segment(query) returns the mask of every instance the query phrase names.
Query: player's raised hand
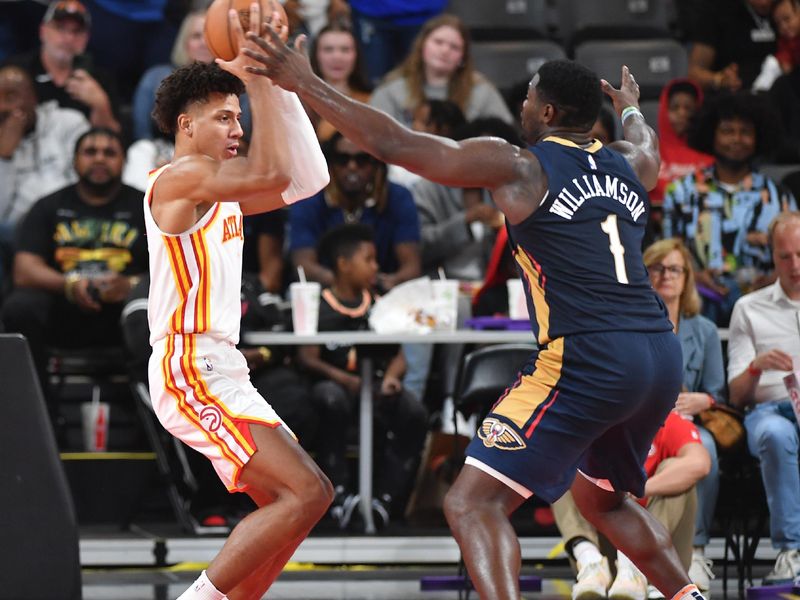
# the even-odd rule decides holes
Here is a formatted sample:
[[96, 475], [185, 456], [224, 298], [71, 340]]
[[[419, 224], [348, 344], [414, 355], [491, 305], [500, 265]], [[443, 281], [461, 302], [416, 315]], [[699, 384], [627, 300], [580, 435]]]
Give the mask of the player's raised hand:
[[294, 48], [290, 48], [273, 29], [269, 29], [263, 39], [248, 33], [248, 40], [258, 47], [256, 51], [252, 45], [244, 49], [244, 54], [261, 64], [257, 66], [247, 66], [246, 70], [250, 73], [267, 77], [282, 88], [291, 91], [295, 91], [303, 81], [307, 81], [315, 77], [311, 68], [306, 51], [306, 36], [302, 35], [295, 40]]
[[625, 107], [632, 106], [639, 107], [639, 101], [640, 91], [633, 75], [627, 66], [622, 66], [621, 84], [619, 89], [615, 89], [609, 82], [604, 79], [601, 80], [601, 90], [610, 97], [614, 105], [615, 110], [619, 115]]
[[[260, 4], [254, 1], [250, 6], [247, 36], [244, 30], [237, 11], [233, 9], [228, 11], [229, 27], [239, 51], [234, 59], [227, 61], [218, 58], [214, 61], [223, 69], [235, 75], [246, 83], [252, 78], [252, 74], [246, 70], [246, 66], [256, 64], [245, 53], [246, 48], [254, 46], [249, 35], [253, 34], [257, 40], [260, 29], [260, 25], [262, 21]], [[267, 27], [267, 31], [272, 31], [271, 27]]]

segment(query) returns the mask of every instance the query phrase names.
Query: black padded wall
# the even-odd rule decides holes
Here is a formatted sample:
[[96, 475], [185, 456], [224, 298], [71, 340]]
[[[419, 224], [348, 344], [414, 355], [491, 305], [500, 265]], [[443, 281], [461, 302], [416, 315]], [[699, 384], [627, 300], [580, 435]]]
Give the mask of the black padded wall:
[[21, 335], [0, 335], [0, 413], [3, 417], [0, 423], [0, 579], [0, 600], [81, 600], [81, 589], [78, 532], [72, 499], [59, 457], [54, 436], [26, 340]]

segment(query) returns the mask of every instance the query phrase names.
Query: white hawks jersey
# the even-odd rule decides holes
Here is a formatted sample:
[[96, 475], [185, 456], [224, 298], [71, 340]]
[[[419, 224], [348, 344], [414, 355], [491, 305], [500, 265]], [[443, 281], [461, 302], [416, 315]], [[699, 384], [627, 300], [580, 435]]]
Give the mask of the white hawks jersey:
[[206, 334], [215, 339], [237, 344], [239, 340], [241, 313], [240, 297], [243, 239], [243, 214], [237, 202], [216, 202], [193, 227], [181, 234], [168, 234], [161, 231], [155, 222], [150, 209], [153, 188], [157, 179], [170, 164], [150, 172], [143, 203], [149, 256], [150, 282], [148, 301], [148, 316], [151, 345], [169, 335], [178, 334]]

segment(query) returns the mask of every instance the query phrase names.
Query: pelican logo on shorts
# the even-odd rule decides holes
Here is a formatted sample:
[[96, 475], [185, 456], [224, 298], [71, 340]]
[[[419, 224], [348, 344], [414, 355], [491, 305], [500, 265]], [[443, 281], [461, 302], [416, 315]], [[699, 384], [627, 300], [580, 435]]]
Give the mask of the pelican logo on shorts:
[[214, 432], [218, 430], [222, 423], [222, 416], [220, 410], [214, 406], [206, 406], [199, 412], [200, 422], [204, 429], [210, 432]]
[[213, 365], [210, 360], [206, 357], [203, 357], [203, 362], [204, 360], [206, 370], [210, 372], [211, 371], [213, 371]]
[[520, 450], [525, 448], [526, 444], [520, 436], [511, 428], [497, 419], [489, 417], [483, 420], [478, 432], [479, 437], [487, 448], [495, 447], [501, 450]]

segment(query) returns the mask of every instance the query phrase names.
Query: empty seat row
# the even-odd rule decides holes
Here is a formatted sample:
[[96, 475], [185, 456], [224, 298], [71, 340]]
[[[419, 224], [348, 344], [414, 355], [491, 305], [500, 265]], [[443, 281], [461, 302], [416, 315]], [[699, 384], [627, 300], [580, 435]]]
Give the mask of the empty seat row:
[[531, 0], [450, 0], [447, 11], [459, 16], [475, 34], [476, 39], [506, 39], [515, 32], [521, 37], [557, 37], [573, 45], [584, 36], [626, 38], [656, 36], [668, 36], [675, 19], [673, 0]]
[[[575, 48], [575, 60], [585, 65], [615, 86], [620, 83], [621, 65], [627, 65], [634, 74], [642, 92], [642, 98], [657, 99], [663, 85], [674, 78], [687, 76], [688, 56], [684, 46], [671, 38], [639, 40], [602, 40], [585, 42]], [[490, 78], [501, 89], [531, 78], [543, 62], [567, 57], [564, 49], [552, 40], [530, 40], [532, 41], [477, 42], [473, 44], [472, 52], [475, 68]]]

